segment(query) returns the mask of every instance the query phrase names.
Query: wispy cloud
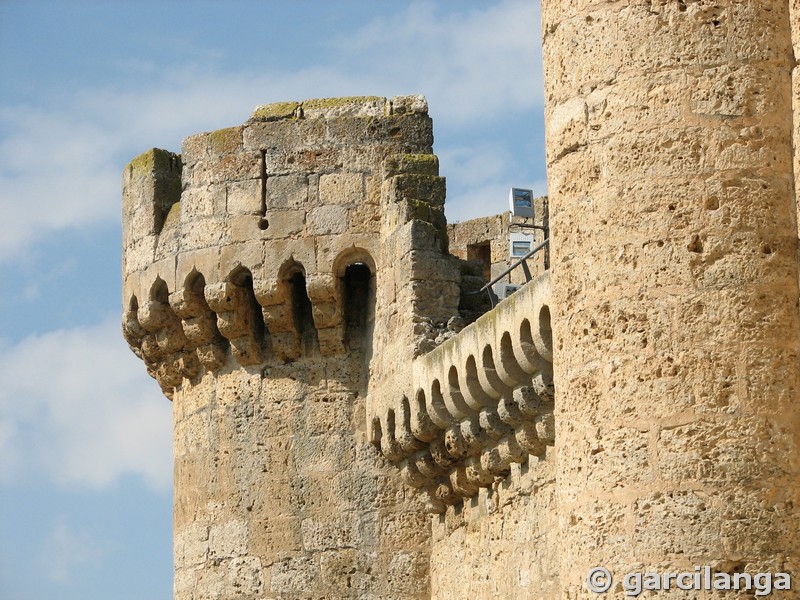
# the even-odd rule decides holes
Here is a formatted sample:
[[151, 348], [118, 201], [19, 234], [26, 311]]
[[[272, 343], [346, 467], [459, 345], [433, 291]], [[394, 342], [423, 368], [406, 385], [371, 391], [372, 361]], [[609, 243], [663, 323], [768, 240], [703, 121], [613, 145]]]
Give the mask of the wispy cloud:
[[65, 583], [69, 582], [74, 572], [98, 560], [103, 556], [103, 552], [96, 541], [87, 532], [74, 530], [62, 521], [55, 525], [45, 542], [42, 554], [42, 564], [44, 572], [48, 578], [57, 583]]
[[[177, 150], [182, 136], [243, 122], [256, 103], [337, 95], [426, 93], [439, 133], [495, 123], [511, 128], [518, 111], [536, 110], [542, 104], [540, 54], [538, 43], [538, 3], [520, 0], [505, 0], [478, 11], [442, 15], [435, 2], [415, 2], [388, 18], [376, 20], [362, 29], [342, 35], [327, 57], [292, 72], [270, 67], [258, 72], [221, 72], [190, 64], [152, 65], [150, 85], [126, 86], [120, 83], [42, 100], [35, 106], [0, 106], [0, 153], [5, 158], [0, 166], [0, 223], [7, 224], [0, 240], [0, 262], [8, 260], [57, 230], [111, 223], [119, 219], [120, 174], [125, 161], [153, 145]], [[457, 192], [461, 187], [454, 176], [450, 175], [449, 188]], [[436, 150], [447, 150], [446, 134]]]
[[418, 2], [390, 17], [377, 20], [354, 35], [341, 38], [348, 64], [360, 66], [364, 71], [383, 73], [385, 78], [403, 84], [412, 83], [425, 93], [434, 104], [442, 107], [443, 113], [440, 117], [447, 124], [469, 125], [469, 120], [478, 119], [486, 121], [501, 120], [506, 113], [543, 105], [539, 26], [539, 2], [507, 0], [489, 5], [485, 9], [441, 15], [441, 6], [433, 2]]
[[[520, 157], [503, 143], [490, 142], [476, 145], [447, 147], [438, 153], [440, 160], [441, 171], [448, 176], [448, 202], [445, 207], [449, 221], [465, 220], [485, 215], [489, 212], [497, 214], [508, 210], [508, 195], [511, 185], [532, 188], [535, 195], [545, 195], [547, 191], [546, 179], [522, 180], [519, 174], [524, 171], [520, 162]], [[455, 190], [451, 190], [449, 183], [452, 179], [460, 183]]]
[[92, 327], [56, 331], [26, 338], [16, 344], [0, 346], [0, 481], [12, 481], [30, 475], [44, 474], [58, 484], [78, 484], [101, 489], [127, 473], [140, 476], [153, 488], [162, 490], [170, 488], [172, 475], [171, 428], [171, 405], [159, 392], [157, 386], [144, 372], [142, 366], [122, 341], [118, 323], [110, 320]]

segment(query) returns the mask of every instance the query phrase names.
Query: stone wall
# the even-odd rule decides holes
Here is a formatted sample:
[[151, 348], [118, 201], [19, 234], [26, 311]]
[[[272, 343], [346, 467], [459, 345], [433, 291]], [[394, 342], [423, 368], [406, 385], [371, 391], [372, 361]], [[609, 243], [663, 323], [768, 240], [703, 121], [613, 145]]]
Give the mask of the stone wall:
[[[174, 404], [175, 464], [175, 596], [178, 600], [282, 598], [596, 598], [584, 586], [589, 567], [604, 566], [618, 577], [629, 571], [693, 571], [696, 564], [720, 572], [796, 572], [800, 556], [800, 409], [800, 344], [798, 243], [792, 113], [797, 3], [681, 0], [545, 2], [542, 6], [552, 267], [490, 312], [465, 295], [506, 261], [508, 222], [503, 215], [447, 226], [444, 216], [445, 180], [439, 176], [427, 106], [421, 97], [316, 100], [263, 106], [244, 125], [187, 138], [181, 156], [156, 149], [134, 159], [123, 175], [124, 335]], [[619, 580], [607, 597], [625, 597]], [[673, 590], [674, 598], [698, 597]]]
[[[453, 549], [462, 543], [466, 556], [459, 569], [474, 567], [487, 550], [515, 561], [538, 561], [553, 553], [552, 460], [545, 460], [554, 441], [548, 277], [544, 276], [464, 330], [487, 307], [465, 306], [464, 293], [470, 265], [450, 253], [444, 210], [445, 185], [431, 148], [431, 126], [423, 98], [405, 97], [392, 99], [358, 98], [260, 106], [245, 125], [186, 138], [181, 156], [154, 149], [133, 160], [124, 174], [124, 334], [174, 405], [175, 483], [175, 599], [222, 598], [427, 598], [434, 594], [478, 593], [500, 584], [507, 594], [544, 592], [556, 584], [552, 559], [507, 581], [499, 571], [481, 587], [463, 587], [463, 574], [450, 562]], [[542, 532], [541, 544], [520, 546], [511, 521]], [[475, 225], [453, 227], [456, 244], [471, 243]], [[477, 234], [506, 237], [507, 225]], [[431, 543], [431, 513], [437, 513], [436, 544]], [[489, 527], [501, 531], [490, 541], [482, 537]]]
[[511, 463], [509, 474], [490, 488], [483, 488], [460, 508], [451, 509], [434, 519], [431, 561], [431, 597], [436, 599], [457, 598], [496, 598], [528, 600], [560, 598], [559, 561], [559, 532], [555, 491], [555, 455], [549, 448], [545, 458], [530, 457], [525, 464]]
[[474, 597], [537, 598], [554, 597], [558, 590], [558, 531], [555, 507], [553, 391], [551, 375], [552, 352], [549, 313], [549, 278], [545, 273], [434, 350], [412, 361], [405, 385], [398, 389], [393, 407], [373, 418], [372, 440], [390, 462], [396, 464], [407, 486], [418, 489], [427, 500], [427, 510], [436, 514], [433, 524], [434, 538], [430, 566], [433, 598]]

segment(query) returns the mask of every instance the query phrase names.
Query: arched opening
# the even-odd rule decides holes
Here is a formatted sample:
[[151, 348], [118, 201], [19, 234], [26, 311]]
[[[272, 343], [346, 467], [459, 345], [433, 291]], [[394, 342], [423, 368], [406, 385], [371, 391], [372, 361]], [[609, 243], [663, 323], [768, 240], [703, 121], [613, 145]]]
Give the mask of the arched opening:
[[263, 340], [266, 328], [264, 322], [260, 306], [255, 296], [252, 273], [246, 268], [240, 267], [229, 275], [228, 281], [245, 290], [247, 295], [248, 303], [250, 309], [248, 316], [252, 325], [254, 334], [257, 340]]
[[312, 305], [307, 292], [305, 275], [302, 269], [299, 268], [290, 274], [287, 281], [290, 289], [293, 319], [295, 328], [298, 334], [304, 342], [312, 338], [316, 332], [313, 320]]
[[539, 315], [539, 334], [546, 348], [552, 349], [553, 345], [551, 322], [551, 316], [549, 308], [547, 305], [543, 305], [540, 310]]
[[429, 443], [441, 430], [433, 421], [428, 413], [425, 391], [421, 388], [417, 390], [414, 398], [411, 422], [412, 432], [416, 438]]
[[366, 262], [353, 262], [345, 268], [342, 280], [343, 311], [345, 330], [345, 343], [350, 350], [367, 349], [371, 339], [374, 320], [375, 287], [373, 274]]
[[[200, 353], [201, 362], [208, 368], [215, 368], [222, 362], [221, 353], [227, 351], [230, 342], [219, 333], [215, 314], [210, 307], [205, 297], [206, 280], [201, 273], [193, 269], [187, 276], [184, 281], [185, 298], [188, 304], [187, 310], [178, 315], [183, 319], [185, 332], [205, 348]], [[211, 346], [215, 346], [217, 350], [211, 349]]]
[[501, 366], [506, 376], [509, 380], [505, 382], [512, 387], [527, 382], [531, 377], [526, 373], [519, 364], [513, 350], [513, 343], [509, 332], [505, 331], [501, 336], [499, 358]]
[[456, 366], [452, 365], [448, 371], [448, 382], [451, 392], [460, 394], [460, 385], [458, 379], [458, 372]]
[[521, 365], [526, 371], [530, 371], [531, 367], [535, 368], [541, 361], [538, 353], [536, 349], [535, 342], [533, 338], [530, 321], [526, 318], [520, 323], [519, 336], [519, 341], [518, 345], [523, 355], [520, 359], [527, 361], [528, 365]]
[[373, 445], [380, 450], [381, 449], [382, 433], [380, 418], [376, 416], [372, 420], [371, 426], [370, 440]]
[[204, 291], [206, 283], [203, 275], [194, 270], [186, 277], [185, 284], [185, 290], [189, 292], [199, 299], [203, 299], [205, 303], [204, 295]]
[[166, 282], [158, 276], [150, 289], [150, 300], [163, 304], [168, 304], [169, 298], [169, 291]]
[[434, 422], [439, 428], [444, 430], [455, 422], [452, 416], [447, 409], [441, 389], [441, 385], [438, 379], [434, 379], [431, 383], [430, 396], [430, 407], [429, 414]]
[[128, 308], [123, 315], [122, 329], [124, 337], [134, 351], [140, 356], [139, 350], [141, 346], [141, 341], [145, 333], [142, 329], [138, 319], [138, 312], [139, 306], [137, 297], [132, 295], [128, 304]]

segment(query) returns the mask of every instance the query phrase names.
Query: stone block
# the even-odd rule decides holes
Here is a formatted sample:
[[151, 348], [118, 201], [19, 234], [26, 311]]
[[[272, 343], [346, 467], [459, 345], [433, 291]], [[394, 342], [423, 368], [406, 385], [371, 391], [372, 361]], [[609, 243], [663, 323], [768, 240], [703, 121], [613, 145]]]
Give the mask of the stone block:
[[265, 251], [265, 276], [277, 280], [279, 268], [289, 259], [303, 266], [307, 274], [311, 274], [317, 271], [315, 239], [311, 237], [271, 239], [264, 243]]
[[238, 267], [243, 267], [249, 270], [254, 277], [258, 277], [258, 273], [264, 263], [263, 246], [260, 241], [251, 241], [242, 243], [228, 245], [222, 248], [220, 252], [220, 274], [224, 277], [226, 277], [235, 271]]
[[334, 174], [321, 175], [319, 179], [319, 202], [324, 205], [331, 204], [356, 205], [364, 202], [364, 176], [360, 173], [338, 173]]
[[306, 216], [304, 210], [269, 210], [266, 217], [269, 224], [268, 228], [265, 233], [269, 239], [276, 239], [288, 237], [294, 237], [302, 233], [305, 227], [305, 220]]
[[348, 225], [348, 209], [342, 206], [330, 205], [326, 206], [320, 206], [312, 209], [308, 212], [306, 221], [307, 227], [307, 231], [309, 235], [319, 235], [342, 234], [346, 232]]
[[421, 95], [406, 95], [402, 96], [396, 96], [391, 98], [392, 114], [418, 114], [427, 115], [428, 111], [428, 104], [426, 98]]
[[313, 436], [300, 440], [296, 440], [294, 451], [298, 472], [305, 474], [335, 473], [339, 471], [342, 464], [348, 464], [353, 461], [354, 451], [352, 441], [342, 434], [330, 433], [322, 436]]
[[181, 248], [181, 252], [222, 246], [230, 243], [231, 237], [230, 222], [219, 218], [206, 218], [196, 220], [191, 226], [182, 231]]
[[446, 185], [445, 178], [427, 175], [405, 174], [397, 175], [388, 180], [390, 185], [389, 191], [389, 195], [394, 201], [411, 200], [420, 200], [433, 205], [439, 206], [443, 205], [446, 195]]
[[272, 565], [270, 591], [281, 596], [294, 596], [305, 593], [314, 588], [314, 583], [319, 579], [319, 566], [314, 559], [306, 557], [293, 557], [279, 560]]
[[313, 551], [352, 548], [358, 548], [362, 542], [359, 531], [358, 515], [350, 514], [332, 515], [328, 514], [304, 519], [301, 524], [301, 532], [304, 550]]
[[206, 161], [207, 179], [209, 183], [240, 181], [260, 178], [262, 174], [262, 162], [260, 153], [243, 151], [235, 154], [228, 154], [210, 158]]
[[246, 553], [246, 544], [249, 537], [249, 525], [246, 521], [236, 520], [231, 520], [226, 522], [212, 524], [208, 530], [208, 541], [209, 553], [208, 557], [212, 559], [240, 557]]
[[176, 288], [182, 288], [186, 285], [188, 277], [194, 272], [202, 274], [207, 283], [212, 283], [218, 281], [220, 248], [216, 247], [211, 248], [180, 253], [177, 258], [176, 279]]
[[252, 179], [250, 180], [229, 182], [227, 185], [227, 212], [232, 215], [243, 214], [261, 214], [261, 179]]
[[381, 214], [380, 207], [376, 204], [363, 204], [349, 209], [348, 216], [348, 230], [353, 233], [379, 233], [381, 225]]
[[293, 516], [286, 517], [272, 516], [270, 518], [256, 520], [251, 528], [249, 553], [265, 556], [270, 558], [282, 556], [302, 552], [302, 541], [300, 533], [300, 518]]
[[266, 201], [268, 213], [271, 209], [288, 209], [307, 208], [308, 200], [308, 176], [304, 174], [293, 174], [289, 175], [268, 176], [266, 186]]

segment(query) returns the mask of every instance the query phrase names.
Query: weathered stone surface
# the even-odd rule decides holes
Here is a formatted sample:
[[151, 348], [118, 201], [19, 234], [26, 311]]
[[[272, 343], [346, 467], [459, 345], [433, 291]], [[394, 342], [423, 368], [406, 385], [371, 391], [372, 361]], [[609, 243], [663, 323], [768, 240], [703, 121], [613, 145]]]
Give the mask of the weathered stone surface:
[[559, 468], [556, 474], [561, 556], [561, 597], [590, 598], [583, 581], [589, 568], [599, 564], [621, 574], [637, 563], [658, 565], [658, 571], [676, 571], [691, 565], [738, 563], [748, 571], [756, 564], [797, 564], [800, 546], [788, 533], [797, 529], [798, 514], [784, 505], [782, 488], [797, 479], [800, 430], [795, 400], [798, 386], [797, 249], [796, 213], [788, 183], [793, 179], [791, 136], [791, 42], [789, 2], [563, 2], [543, 1], [547, 142], [552, 238], [554, 371]]

